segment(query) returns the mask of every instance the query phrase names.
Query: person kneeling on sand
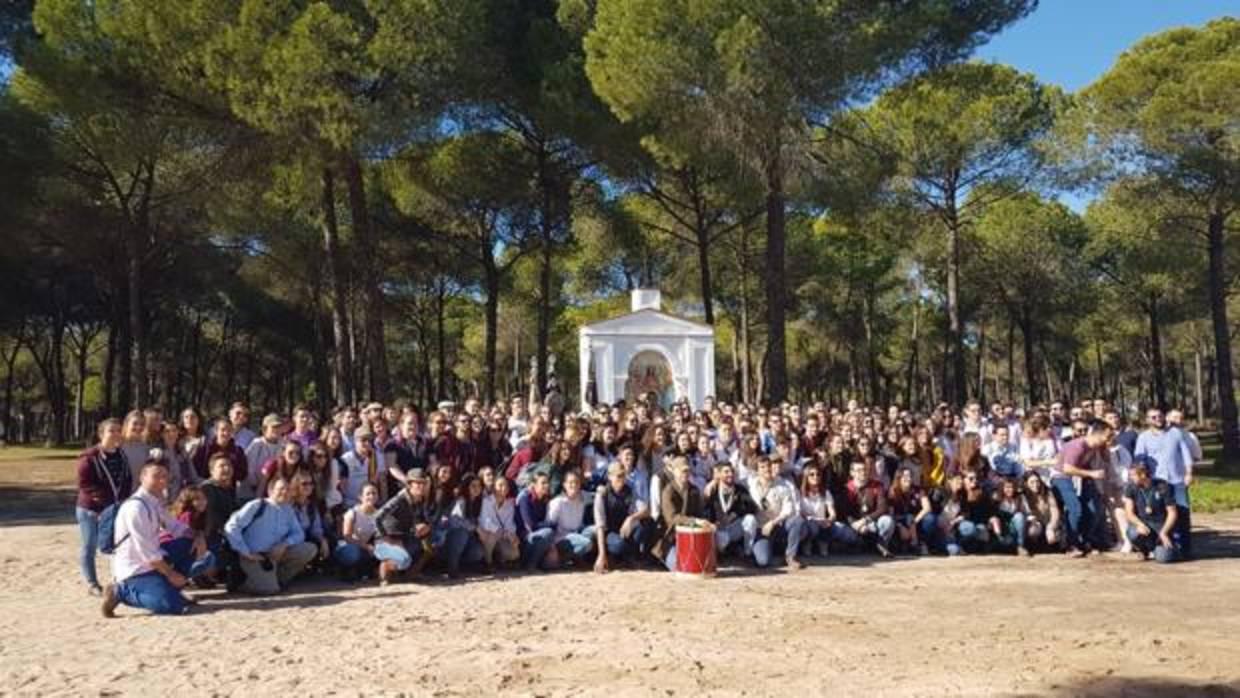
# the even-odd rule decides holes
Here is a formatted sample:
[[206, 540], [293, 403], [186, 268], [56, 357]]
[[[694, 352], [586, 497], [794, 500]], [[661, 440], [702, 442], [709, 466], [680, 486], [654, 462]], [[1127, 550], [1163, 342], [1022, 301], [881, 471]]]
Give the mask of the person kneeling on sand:
[[169, 476], [166, 466], [159, 462], [147, 462], [140, 470], [140, 489], [119, 506], [113, 534], [116, 543], [111, 563], [114, 582], [105, 587], [101, 611], [106, 618], [113, 618], [116, 607], [121, 604], [149, 610], [156, 614], [167, 615], [184, 613], [191, 601], [179, 591], [187, 584], [186, 578], [175, 570], [173, 563], [165, 560], [165, 552], [160, 545], [161, 532], [167, 531], [175, 536], [183, 533], [186, 527], [167, 513], [162, 497], [167, 487]]
[[1178, 514], [1173, 488], [1165, 481], [1151, 478], [1148, 464], [1139, 461], [1132, 465], [1130, 481], [1124, 489], [1123, 496], [1127, 525], [1126, 536], [1134, 551], [1144, 559], [1152, 553], [1155, 560], [1161, 563], [1170, 563], [1180, 558], [1180, 552], [1171, 537], [1177, 525]]
[[433, 551], [431, 540], [435, 518], [435, 511], [429, 495], [429, 479], [424, 469], [415, 467], [405, 473], [407, 487], [386, 502], [375, 515], [375, 521], [380, 539], [375, 548], [375, 557], [380, 561], [379, 574], [381, 584], [386, 585], [399, 573], [408, 570], [420, 571], [429, 561]]
[[239, 558], [240, 569], [245, 577], [238, 589], [251, 594], [264, 595], [274, 594], [284, 589], [318, 553], [318, 546], [306, 541], [304, 531], [291, 505], [292, 495], [289, 481], [278, 476], [267, 485], [267, 498], [250, 501], [230, 517], [224, 528], [227, 541]]

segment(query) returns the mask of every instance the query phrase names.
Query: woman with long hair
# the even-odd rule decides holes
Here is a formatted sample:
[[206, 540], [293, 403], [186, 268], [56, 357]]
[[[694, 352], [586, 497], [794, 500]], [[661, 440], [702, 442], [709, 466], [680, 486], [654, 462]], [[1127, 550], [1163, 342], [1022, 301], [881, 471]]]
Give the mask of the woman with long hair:
[[896, 527], [896, 539], [909, 551], [915, 551], [922, 555], [929, 554], [931, 545], [937, 545], [937, 522], [929, 496], [914, 482], [912, 469], [902, 466], [897, 471], [890, 489], [888, 498]]
[[379, 489], [375, 484], [369, 482], [362, 487], [359, 502], [345, 512], [342, 518], [342, 536], [333, 554], [333, 558], [340, 569], [343, 578], [348, 582], [373, 573], [376, 563], [374, 553], [377, 531], [375, 521], [379, 499]]
[[1063, 541], [1061, 515], [1058, 502], [1040, 475], [1035, 470], [1027, 470], [1024, 475], [1022, 496], [1027, 514], [1026, 547], [1032, 550], [1037, 550], [1043, 546], [1052, 550], [1057, 550]]

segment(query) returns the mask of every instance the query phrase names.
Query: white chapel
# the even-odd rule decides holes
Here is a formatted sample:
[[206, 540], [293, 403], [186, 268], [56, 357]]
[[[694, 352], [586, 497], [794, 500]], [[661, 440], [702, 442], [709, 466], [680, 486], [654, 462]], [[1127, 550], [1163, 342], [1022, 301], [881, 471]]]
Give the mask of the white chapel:
[[654, 392], [663, 407], [686, 397], [695, 410], [701, 408], [706, 397], [715, 395], [714, 331], [711, 326], [677, 317], [661, 310], [661, 293], [654, 289], [632, 290], [631, 313], [581, 327], [579, 333], [581, 404], [588, 405], [589, 388], [593, 383], [596, 403], [613, 404], [622, 399], [631, 404], [637, 396]]

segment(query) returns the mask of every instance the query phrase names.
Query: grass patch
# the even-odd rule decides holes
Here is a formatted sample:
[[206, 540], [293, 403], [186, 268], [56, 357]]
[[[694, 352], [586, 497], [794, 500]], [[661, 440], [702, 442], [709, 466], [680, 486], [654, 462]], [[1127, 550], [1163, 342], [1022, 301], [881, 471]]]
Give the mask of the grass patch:
[[75, 459], [81, 452], [82, 448], [72, 447], [9, 446], [0, 447], [0, 462], [58, 460]]
[[1211, 476], [1197, 476], [1191, 489], [1192, 512], [1213, 513], [1240, 509], [1240, 478], [1233, 476]]

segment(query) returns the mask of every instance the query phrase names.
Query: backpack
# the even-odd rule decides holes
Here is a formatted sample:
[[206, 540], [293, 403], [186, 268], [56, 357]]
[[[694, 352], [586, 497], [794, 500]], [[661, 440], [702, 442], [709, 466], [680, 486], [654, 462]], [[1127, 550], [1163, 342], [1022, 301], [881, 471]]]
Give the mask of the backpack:
[[149, 517], [151, 515], [151, 511], [145, 500], [132, 496], [123, 501], [110, 505], [100, 514], [98, 536], [98, 548], [101, 553], [110, 555], [114, 553], [122, 544], [130, 538], [130, 532], [128, 532], [118, 540], [115, 539], [115, 520], [123, 503], [134, 499], [139, 502]]
[[119, 500], [119, 488], [105, 465], [101, 465], [97, 460], [95, 466], [97, 470], [103, 472], [113, 493], [114, 501], [100, 512], [97, 524], [97, 548], [100, 553], [107, 555], [112, 554], [121, 541], [114, 541], [115, 520], [121, 506], [125, 500]]

